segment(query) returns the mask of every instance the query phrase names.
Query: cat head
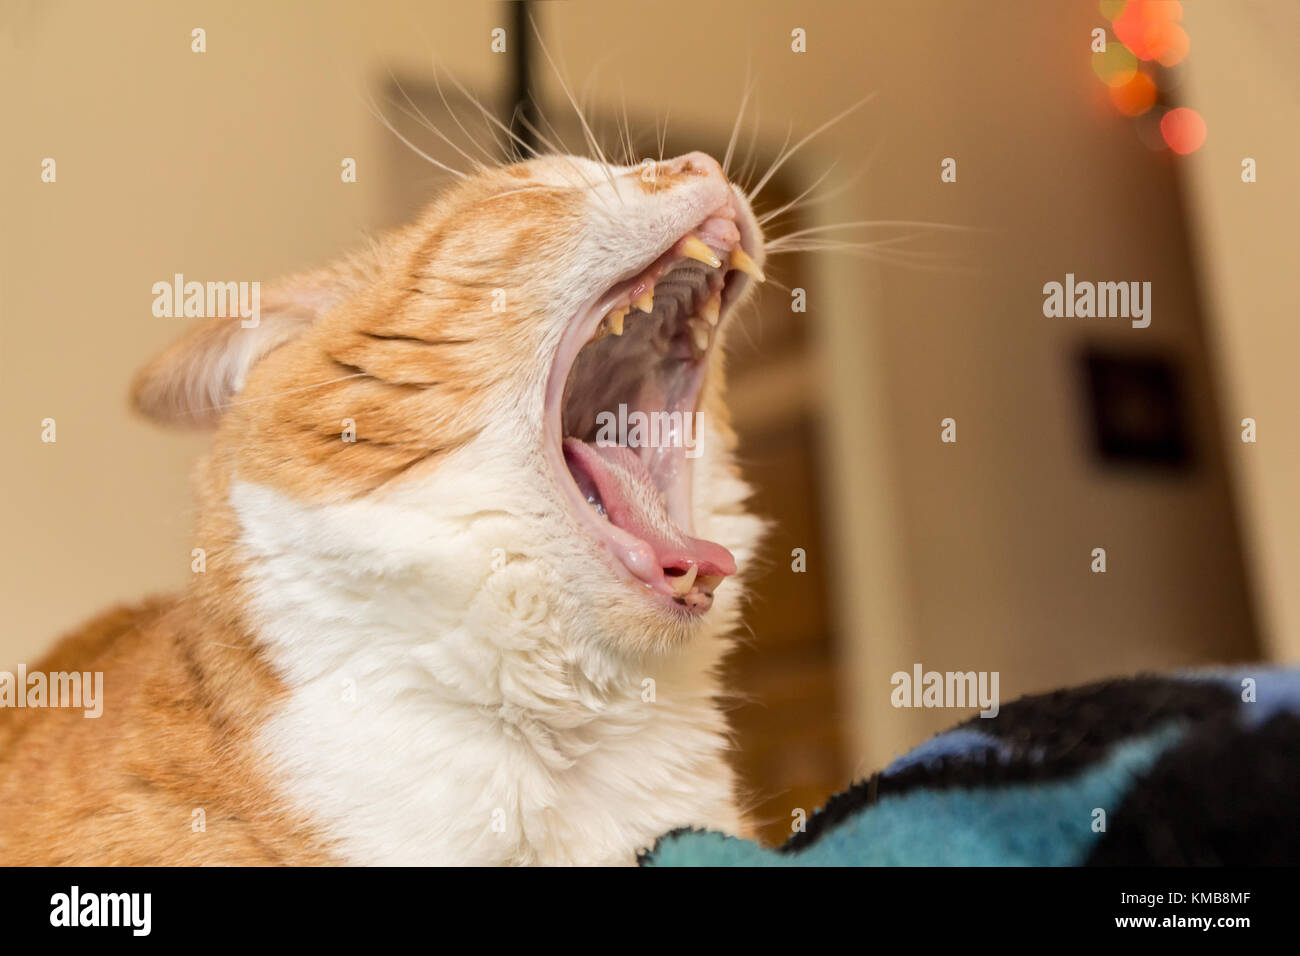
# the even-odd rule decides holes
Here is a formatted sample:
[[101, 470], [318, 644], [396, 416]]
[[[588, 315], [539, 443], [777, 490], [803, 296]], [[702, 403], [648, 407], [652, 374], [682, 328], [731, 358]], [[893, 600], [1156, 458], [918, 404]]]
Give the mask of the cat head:
[[268, 287], [254, 319], [210, 317], [139, 372], [132, 391], [135, 406], [155, 420], [216, 429], [200, 480], [200, 535], [227, 536], [231, 559], [244, 565], [243, 586], [264, 593], [285, 575], [255, 570], [271, 555], [299, 555], [306, 574], [337, 575], [338, 587], [378, 605], [408, 602], [407, 615], [446, 616], [446, 626], [463, 626], [467, 614], [506, 631], [515, 615], [618, 652], [656, 652], [734, 623], [741, 589], [731, 580], [756, 546], [758, 525], [742, 508], [747, 492], [731, 460], [734, 441], [723, 402], [723, 338], [737, 306], [762, 274], [763, 238], [745, 197], [710, 156], [694, 153], [658, 163], [616, 168], [575, 157], [546, 157], [474, 173], [447, 190], [417, 220], [344, 261]]

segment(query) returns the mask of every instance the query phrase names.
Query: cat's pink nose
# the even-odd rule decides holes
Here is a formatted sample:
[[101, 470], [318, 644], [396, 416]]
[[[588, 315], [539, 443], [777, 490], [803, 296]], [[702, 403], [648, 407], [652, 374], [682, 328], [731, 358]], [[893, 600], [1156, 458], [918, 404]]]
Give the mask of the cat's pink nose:
[[674, 177], [682, 177], [693, 176], [725, 178], [721, 165], [711, 156], [706, 153], [698, 151], [693, 151], [672, 159], [663, 161], [660, 165], [661, 174]]

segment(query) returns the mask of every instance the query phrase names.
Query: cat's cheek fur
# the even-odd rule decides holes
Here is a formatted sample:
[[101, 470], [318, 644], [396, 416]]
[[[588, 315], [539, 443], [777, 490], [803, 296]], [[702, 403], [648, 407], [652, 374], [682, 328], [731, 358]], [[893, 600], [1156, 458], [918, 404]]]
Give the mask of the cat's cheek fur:
[[[432, 473], [382, 496], [337, 503], [302, 503], [268, 487], [237, 481], [230, 486], [249, 615], [270, 662], [289, 692], [258, 734], [278, 791], [310, 818], [343, 861], [366, 864], [629, 863], [662, 832], [689, 825], [742, 830], [716, 671], [739, 618], [742, 590], [735, 580], [720, 589], [714, 609], [671, 648], [654, 641], [664, 630], [664, 614], [593, 549], [558, 499], [548, 508], [544, 476], [523, 485], [508, 445], [484, 436]], [[755, 548], [762, 524], [740, 510], [748, 489], [720, 457], [697, 461], [696, 482], [711, 507], [701, 510], [701, 531], [729, 544], [744, 567]]]

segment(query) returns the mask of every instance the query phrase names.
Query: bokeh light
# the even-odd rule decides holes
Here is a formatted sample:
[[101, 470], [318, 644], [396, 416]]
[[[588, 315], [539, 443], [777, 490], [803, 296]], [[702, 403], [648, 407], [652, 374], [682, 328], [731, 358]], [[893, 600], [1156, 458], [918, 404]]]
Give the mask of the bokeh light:
[[1184, 29], [1179, 25], [1175, 23], [1169, 25], [1169, 29], [1164, 38], [1165, 45], [1156, 56], [1156, 60], [1165, 67], [1171, 67], [1183, 61], [1190, 50], [1190, 38]]
[[1187, 34], [1179, 24], [1183, 14], [1181, 3], [1176, 0], [1129, 0], [1120, 16], [1113, 22], [1115, 36], [1141, 60], [1159, 60], [1163, 56], [1172, 56], [1176, 62], [1186, 55], [1188, 44]]
[[1092, 54], [1092, 67], [1097, 76], [1109, 86], [1113, 87], [1126, 85], [1132, 80], [1137, 71], [1138, 63], [1133, 53], [1120, 43], [1108, 43], [1106, 51]]
[[1184, 62], [1190, 53], [1190, 37], [1181, 25], [1184, 12], [1180, 0], [1099, 0], [1099, 12], [1110, 23], [1116, 42], [1107, 44], [1103, 52], [1093, 53], [1091, 65], [1094, 72], [1107, 86], [1110, 99], [1118, 111], [1134, 120], [1141, 141], [1150, 148], [1162, 150], [1168, 148], [1182, 154], [1192, 153], [1204, 143], [1207, 125], [1195, 110], [1182, 108], [1165, 111], [1167, 102], [1162, 96], [1180, 85]]
[[1127, 0], [1100, 0], [1099, 7], [1102, 16], [1109, 21], [1113, 21], [1122, 15], [1127, 2]]
[[1109, 87], [1109, 94], [1113, 103], [1120, 112], [1129, 117], [1141, 116], [1149, 110], [1155, 102], [1157, 92], [1154, 82], [1145, 73], [1136, 72], [1127, 84]]
[[1179, 107], [1169, 111], [1161, 118], [1160, 125], [1161, 133], [1167, 145], [1176, 153], [1185, 155], [1195, 151], [1204, 143], [1207, 135], [1207, 127], [1205, 121], [1197, 111], [1186, 107]]

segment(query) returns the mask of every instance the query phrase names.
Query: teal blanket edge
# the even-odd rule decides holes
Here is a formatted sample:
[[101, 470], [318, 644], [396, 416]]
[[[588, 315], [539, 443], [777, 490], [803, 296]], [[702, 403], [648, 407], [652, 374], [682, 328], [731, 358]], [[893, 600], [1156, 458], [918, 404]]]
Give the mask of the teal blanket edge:
[[801, 827], [799, 809], [792, 810], [792, 836], [783, 846], [771, 848], [715, 831], [684, 829], [665, 835], [639, 860], [643, 866], [1011, 866], [1300, 864], [1300, 669], [1260, 667], [1112, 680], [1021, 699], [1002, 707], [995, 718], [973, 718], [923, 743], [876, 774], [832, 798]]

